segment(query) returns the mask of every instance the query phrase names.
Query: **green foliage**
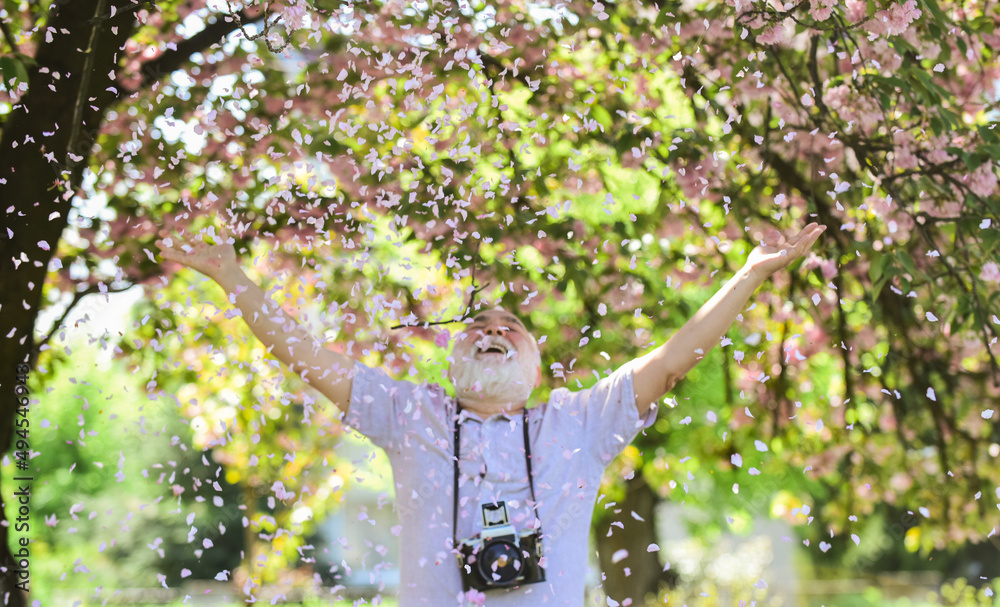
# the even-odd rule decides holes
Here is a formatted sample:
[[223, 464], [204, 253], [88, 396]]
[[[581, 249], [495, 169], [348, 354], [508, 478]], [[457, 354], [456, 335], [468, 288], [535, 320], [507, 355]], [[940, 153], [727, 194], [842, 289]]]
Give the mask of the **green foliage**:
[[744, 588], [722, 588], [708, 581], [661, 593], [656, 602], [647, 602], [648, 606], [668, 604], [693, 604], [705, 607], [727, 605], [736, 600], [742, 600], [749, 604], [753, 601], [766, 604], [785, 605], [806, 605], [812, 607], [995, 607], [1000, 604], [996, 591], [997, 581], [977, 587], [970, 585], [963, 577], [943, 584], [939, 592], [928, 591], [922, 598], [914, 595], [921, 594], [911, 589], [882, 587], [878, 585], [862, 586], [853, 591], [847, 591], [846, 586], [841, 592], [824, 596], [814, 591], [807, 593], [808, 598], [783, 595], [761, 586], [753, 587], [749, 584]]
[[15, 56], [5, 56], [0, 58], [0, 79], [2, 79], [3, 85], [7, 90], [12, 90], [16, 88], [18, 83], [26, 83], [28, 74], [23, 60]]
[[957, 607], [997, 607], [1000, 603], [1000, 582], [995, 580], [991, 583], [978, 586], [970, 585], [963, 577], [952, 582], [944, 584], [940, 591], [940, 604]]
[[[220, 505], [234, 502], [239, 497], [222, 478], [218, 490], [201, 484], [222, 469], [209, 464], [202, 453], [189, 450], [189, 430], [172, 402], [148, 400], [141, 384], [122, 361], [101, 361], [100, 351], [92, 345], [81, 344], [60, 352], [50, 350], [40, 360], [45, 383], [34, 386], [38, 402], [31, 407], [32, 445], [37, 454], [32, 460], [32, 583], [33, 595], [45, 604], [60, 596], [87, 597], [94, 587], [117, 588], [160, 585], [159, 574], [168, 584], [177, 585], [185, 568], [205, 574], [235, 568], [242, 540], [238, 516]], [[184, 492], [175, 498], [170, 485]]]
[[876, 586], [871, 586], [856, 594], [813, 598], [809, 603], [810, 607], [820, 607], [824, 605], [835, 605], [841, 607], [995, 607], [1000, 604], [1000, 599], [997, 594], [997, 581], [977, 587], [970, 585], [963, 577], [943, 584], [939, 592], [928, 592], [925, 600], [909, 598], [893, 598]]

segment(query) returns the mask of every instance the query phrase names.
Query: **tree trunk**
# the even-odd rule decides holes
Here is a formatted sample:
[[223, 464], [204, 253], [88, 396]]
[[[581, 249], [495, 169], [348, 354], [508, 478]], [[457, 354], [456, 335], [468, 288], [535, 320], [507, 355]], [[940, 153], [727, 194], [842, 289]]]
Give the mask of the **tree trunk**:
[[257, 533], [254, 529], [254, 522], [256, 515], [256, 501], [257, 493], [247, 480], [243, 478], [244, 488], [244, 501], [246, 508], [244, 515], [249, 523], [243, 529], [245, 546], [242, 561], [240, 565], [242, 569], [242, 575], [234, 576], [238, 593], [243, 597], [243, 601], [248, 604], [256, 602], [256, 595], [262, 584], [262, 575], [255, 576], [255, 571], [257, 552]]
[[[673, 586], [676, 577], [670, 572], [663, 572], [657, 552], [649, 552], [649, 546], [658, 542], [656, 535], [655, 509], [660, 499], [638, 473], [633, 479], [627, 481], [625, 498], [615, 506], [614, 514], [599, 522], [595, 529], [600, 567], [604, 575], [603, 588], [608, 597], [621, 605], [644, 606], [647, 595], [656, 596], [662, 584]], [[613, 562], [616, 553], [627, 550], [627, 556], [617, 563]]]
[[[0, 139], [0, 197], [4, 212], [0, 216], [0, 389], [4, 395], [0, 409], [0, 453], [9, 451], [20, 400], [13, 398], [23, 365], [33, 372], [36, 357], [34, 331], [49, 262], [54, 255], [70, 211], [72, 197], [108, 107], [117, 96], [109, 90], [118, 60], [118, 50], [133, 30], [133, 11], [123, 10], [112, 18], [108, 0], [77, 0], [53, 4], [46, 26], [46, 38], [38, 48], [33, 66], [29, 69], [28, 90], [6, 119]], [[15, 538], [9, 536], [7, 502], [0, 509], [0, 601], [7, 605], [24, 606], [27, 598], [21, 590], [30, 589], [30, 557], [18, 590], [18, 570], [9, 543], [12, 538], [18, 552], [22, 538], [30, 537], [30, 529], [16, 526], [18, 516], [14, 510]], [[21, 425], [19, 438], [25, 439], [30, 450], [33, 428]], [[19, 470], [18, 477], [33, 477], [29, 462], [28, 470]], [[39, 399], [32, 406], [59, 406]], [[26, 483], [15, 480], [15, 490]]]

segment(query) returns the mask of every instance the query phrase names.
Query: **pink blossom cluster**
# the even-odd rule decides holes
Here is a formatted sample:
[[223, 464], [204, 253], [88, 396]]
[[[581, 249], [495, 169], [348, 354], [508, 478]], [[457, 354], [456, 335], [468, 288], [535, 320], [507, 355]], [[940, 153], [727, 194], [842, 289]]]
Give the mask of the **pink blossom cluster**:
[[753, 3], [751, 0], [726, 0], [726, 4], [734, 8], [737, 15], [741, 14], [751, 7]]
[[883, 219], [885, 228], [888, 233], [881, 239], [885, 245], [889, 245], [893, 242], [904, 242], [908, 240], [912, 231], [915, 227], [915, 223], [911, 215], [903, 212], [897, 212]]
[[941, 164], [953, 161], [956, 158], [945, 150], [955, 142], [950, 141], [947, 135], [943, 134], [931, 138], [927, 145], [927, 158], [929, 162], [936, 164]]
[[868, 132], [880, 122], [883, 116], [882, 111], [870, 97], [856, 93], [849, 85], [844, 84], [829, 88], [823, 94], [824, 103], [831, 109], [837, 111], [843, 119], [853, 123], [852, 126], [860, 126], [863, 131]]
[[786, 33], [784, 24], [783, 22], [772, 25], [757, 36], [757, 42], [763, 45], [775, 45], [784, 42], [786, 38]]
[[836, 261], [829, 259], [824, 259], [813, 252], [804, 264], [804, 267], [809, 270], [819, 268], [824, 279], [830, 281], [837, 273]]
[[645, 291], [644, 285], [640, 281], [628, 280], [621, 286], [624, 287], [613, 291], [614, 295], [609, 302], [611, 307], [615, 312], [620, 313], [635, 309], [642, 306], [642, 297]]
[[994, 283], [1000, 283], [1000, 266], [995, 262], [988, 262], [983, 265], [979, 278], [984, 281]]
[[674, 174], [674, 179], [681, 189], [685, 196], [693, 201], [697, 201], [713, 195], [709, 191], [718, 186], [719, 181], [722, 177], [723, 165], [713, 156], [704, 158], [696, 164], [692, 163], [677, 169]]
[[[933, 217], [944, 218], [958, 218], [962, 213], [962, 204], [956, 200], [934, 200], [929, 202], [927, 209], [927, 213]], [[956, 191], [956, 198], [960, 198], [961, 194]]]
[[[679, 26], [679, 30], [675, 30], [681, 39], [687, 39], [696, 38], [703, 41], [707, 46], [716, 43], [727, 46], [733, 43], [734, 29], [724, 20], [718, 19], [710, 21], [693, 20]], [[651, 46], [651, 50], [647, 57], [653, 57], [657, 53], [666, 53], [671, 56], [675, 51], [671, 51], [670, 41], [675, 39], [671, 36], [660, 36]], [[759, 30], [766, 23], [759, 15], [743, 25], [751, 30]], [[671, 61], [676, 69], [681, 69], [692, 61], [691, 55]], [[717, 67], [722, 67], [721, 62]]]
[[909, 0], [903, 4], [893, 4], [887, 9], [878, 11], [873, 18], [865, 24], [866, 29], [872, 33], [879, 35], [886, 35], [893, 36], [902, 34], [908, 29], [910, 24], [921, 16], [922, 12], [917, 6], [916, 0]]
[[823, 94], [823, 100], [826, 106], [832, 110], [836, 111], [842, 108], [850, 106], [851, 96], [851, 89], [849, 85], [843, 84], [837, 86], [828, 88]]
[[991, 162], [986, 162], [979, 166], [974, 172], [967, 176], [967, 184], [972, 192], [978, 196], [983, 197], [991, 196], [997, 189], [998, 180]]
[[867, 4], [865, 0], [848, 0], [845, 4], [845, 14], [849, 23], [856, 23], [866, 18], [867, 16]]
[[288, 4], [280, 7], [281, 17], [287, 29], [294, 30], [304, 27], [308, 8], [303, 0], [287, 0]]
[[915, 168], [919, 165], [919, 161], [913, 150], [914, 140], [912, 134], [905, 130], [899, 129], [893, 133], [893, 141], [894, 143], [893, 158], [896, 170], [906, 170]]
[[837, 6], [837, 0], [811, 0], [809, 13], [812, 18], [818, 21], [825, 21], [832, 15], [833, 8]]
[[874, 63], [879, 70], [894, 71], [902, 67], [903, 61], [902, 55], [897, 51], [896, 47], [890, 45], [888, 40], [884, 38], [880, 38], [870, 43], [862, 37], [859, 41], [859, 46], [861, 50], [861, 54], [869, 62]]

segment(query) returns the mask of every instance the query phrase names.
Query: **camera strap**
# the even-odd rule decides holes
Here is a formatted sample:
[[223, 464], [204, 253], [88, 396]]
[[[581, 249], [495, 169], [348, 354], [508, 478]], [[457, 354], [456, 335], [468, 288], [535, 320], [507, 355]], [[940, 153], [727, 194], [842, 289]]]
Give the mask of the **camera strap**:
[[[457, 413], [454, 424], [454, 449], [453, 472], [453, 548], [457, 548], [457, 515], [459, 504], [459, 470], [460, 454], [460, 425], [459, 420], [461, 408], [457, 406]], [[541, 522], [537, 510], [537, 502], [533, 485], [532, 462], [528, 426], [528, 409], [522, 409], [522, 418], [523, 440], [526, 466], [533, 510], [539, 525], [538, 531], [541, 532]]]

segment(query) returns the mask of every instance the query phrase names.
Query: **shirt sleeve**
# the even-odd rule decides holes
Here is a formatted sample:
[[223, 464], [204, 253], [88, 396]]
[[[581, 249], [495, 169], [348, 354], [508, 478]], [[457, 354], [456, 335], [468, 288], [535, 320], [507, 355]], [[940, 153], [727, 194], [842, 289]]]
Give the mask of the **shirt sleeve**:
[[343, 420], [344, 424], [370, 439], [373, 444], [384, 449], [391, 447], [400, 437], [406, 414], [414, 410], [418, 385], [412, 382], [392, 379], [381, 369], [372, 368], [356, 362], [349, 409]]
[[592, 455], [604, 466], [608, 465], [638, 434], [641, 430], [655, 423], [657, 412], [657, 406], [654, 402], [644, 417], [639, 417], [633, 384], [633, 371], [626, 366], [599, 380], [591, 388], [572, 394], [573, 399], [579, 399], [576, 405], [582, 418], [585, 445]]

